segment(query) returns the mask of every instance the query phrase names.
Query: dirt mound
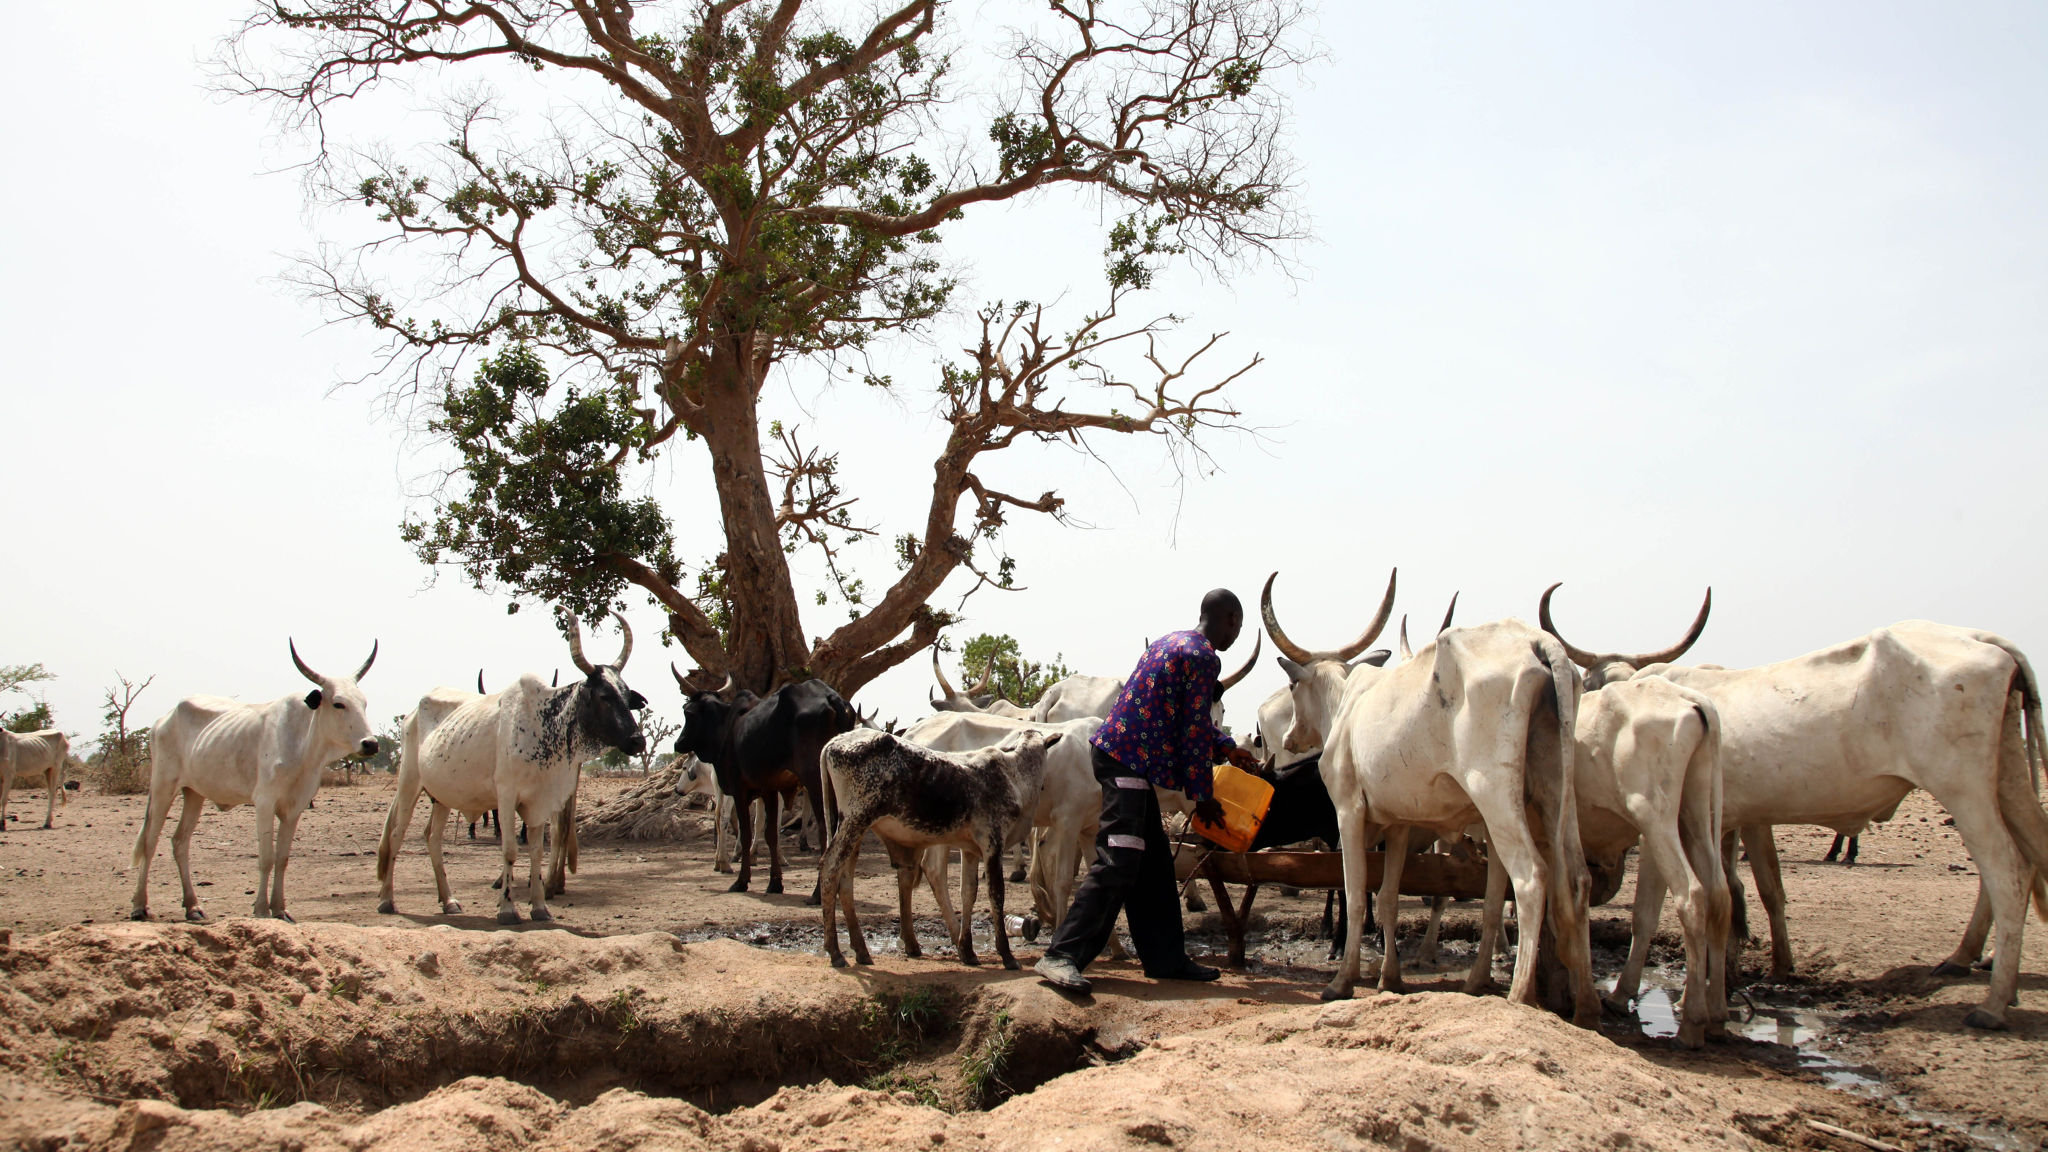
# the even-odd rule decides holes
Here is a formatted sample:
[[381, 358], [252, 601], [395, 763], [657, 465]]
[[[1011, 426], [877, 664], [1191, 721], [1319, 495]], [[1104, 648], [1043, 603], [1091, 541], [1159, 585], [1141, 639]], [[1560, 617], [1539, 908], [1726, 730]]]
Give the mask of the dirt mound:
[[682, 839], [686, 833], [710, 831], [710, 821], [707, 813], [690, 809], [677, 790], [682, 786], [687, 756], [637, 782], [610, 799], [581, 813], [576, 825], [581, 840], [673, 841]]
[[667, 935], [585, 938], [558, 931], [479, 933], [248, 921], [202, 926], [143, 924], [69, 929], [0, 949], [0, 1147], [117, 1149], [744, 1149], [761, 1152], [832, 1148], [1395, 1148], [1800, 1146], [1808, 1115], [1884, 1135], [1890, 1120], [1807, 1084], [1746, 1069], [1740, 1094], [1728, 1092], [1726, 1067], [1696, 1072], [1688, 1057], [1638, 1052], [1501, 1000], [1435, 993], [1286, 1008], [1210, 985], [1146, 999], [1106, 978], [1093, 1002], [1073, 1003], [1023, 975], [913, 962], [835, 973], [818, 957], [761, 951], [723, 940], [685, 946]]

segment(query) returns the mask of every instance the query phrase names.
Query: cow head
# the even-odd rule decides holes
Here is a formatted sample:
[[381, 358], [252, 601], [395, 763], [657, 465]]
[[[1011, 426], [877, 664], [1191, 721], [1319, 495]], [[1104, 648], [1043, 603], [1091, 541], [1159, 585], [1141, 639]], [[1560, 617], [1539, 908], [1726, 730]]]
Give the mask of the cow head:
[[373, 757], [379, 750], [379, 743], [372, 733], [365, 697], [359, 687], [359, 681], [369, 671], [377, 656], [378, 646], [374, 640], [371, 653], [354, 675], [345, 677], [327, 677], [310, 668], [296, 652], [295, 641], [288, 637], [288, 648], [297, 670], [317, 686], [304, 697], [305, 706], [312, 711], [313, 733], [316, 742], [348, 750], [346, 755], [357, 758]]
[[991, 692], [996, 664], [996, 656], [992, 654], [981, 681], [962, 694], [946, 678], [941, 665], [938, 648], [934, 645], [931, 655], [934, 675], [943, 694], [939, 697], [927, 697], [934, 711], [989, 712], [1010, 716], [1011, 710], [991, 706], [1000, 703]]
[[1261, 605], [1263, 622], [1281, 655], [1278, 661], [1290, 680], [1293, 715], [1281, 747], [1292, 753], [1310, 752], [1324, 744], [1348, 683], [1354, 678], [1378, 674], [1378, 665], [1364, 661], [1349, 663], [1366, 651], [1388, 623], [1396, 590], [1397, 570], [1390, 574], [1389, 583], [1375, 617], [1357, 639], [1343, 648], [1313, 652], [1293, 643], [1278, 623], [1271, 595], [1277, 572], [1270, 575], [1262, 590]]
[[759, 701], [752, 693], [738, 690], [732, 676], [728, 674], [725, 684], [715, 691], [692, 691], [686, 679], [671, 663], [672, 674], [685, 695], [683, 727], [673, 748], [678, 753], [689, 753], [716, 766], [721, 757], [720, 750], [730, 732], [732, 722]]
[[1638, 669], [1654, 664], [1673, 662], [1685, 653], [1702, 634], [1711, 609], [1711, 587], [1707, 589], [1702, 605], [1686, 635], [1675, 645], [1660, 651], [1631, 655], [1611, 653], [1597, 654], [1576, 647], [1560, 635], [1551, 618], [1550, 607], [1552, 597], [1561, 581], [1547, 588], [1539, 601], [1539, 621], [1543, 630], [1559, 641], [1573, 661], [1585, 670], [1584, 684], [1587, 691], [1597, 690], [1606, 683], [1629, 679]]
[[615, 612], [623, 633], [622, 651], [610, 665], [594, 665], [586, 658], [582, 648], [579, 622], [572, 613], [567, 616], [567, 635], [573, 662], [586, 676], [585, 682], [576, 688], [579, 693], [577, 725], [586, 739], [628, 754], [639, 754], [646, 750], [646, 741], [636, 714], [647, 707], [646, 698], [626, 685], [621, 675], [632, 651], [633, 639], [629, 624]]
[[1020, 799], [1028, 808], [1038, 791], [1044, 777], [1046, 753], [1065, 738], [1064, 732], [1047, 733], [1037, 729], [1024, 728], [1008, 735], [990, 750], [996, 755], [1008, 761], [1009, 774], [1016, 783]]

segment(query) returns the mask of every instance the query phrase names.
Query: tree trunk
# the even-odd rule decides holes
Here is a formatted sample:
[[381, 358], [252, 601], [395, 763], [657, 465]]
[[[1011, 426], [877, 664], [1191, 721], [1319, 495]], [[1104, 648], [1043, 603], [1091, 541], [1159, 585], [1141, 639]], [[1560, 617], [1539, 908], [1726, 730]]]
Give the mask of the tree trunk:
[[738, 357], [723, 351], [707, 363], [700, 427], [709, 451], [726, 539], [724, 566], [731, 615], [727, 646], [728, 669], [739, 686], [763, 693], [783, 681], [808, 677], [809, 652], [777, 524], [777, 508], [767, 483], [760, 440], [754, 374]]

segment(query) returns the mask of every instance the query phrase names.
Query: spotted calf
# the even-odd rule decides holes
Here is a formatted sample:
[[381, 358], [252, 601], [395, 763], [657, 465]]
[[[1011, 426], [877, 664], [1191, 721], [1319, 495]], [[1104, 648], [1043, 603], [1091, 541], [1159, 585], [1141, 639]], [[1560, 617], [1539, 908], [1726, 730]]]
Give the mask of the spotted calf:
[[1063, 734], [1021, 730], [992, 747], [954, 755], [925, 749], [884, 732], [860, 729], [834, 737], [823, 749], [824, 806], [829, 818], [843, 803], [845, 816], [831, 832], [821, 872], [826, 950], [834, 966], [842, 966], [834, 904], [842, 904], [857, 963], [872, 963], [856, 914], [851, 882], [861, 840], [871, 828], [882, 838], [899, 881], [900, 930], [905, 956], [918, 956], [910, 896], [921, 873], [920, 855], [934, 846], [959, 847], [963, 853], [962, 914], [955, 944], [962, 964], [976, 965], [971, 926], [979, 863], [987, 863], [997, 951], [1006, 969], [1016, 969], [1004, 922], [1002, 852], [1004, 834], [1035, 801], [1044, 776], [1046, 750], [1062, 741]]

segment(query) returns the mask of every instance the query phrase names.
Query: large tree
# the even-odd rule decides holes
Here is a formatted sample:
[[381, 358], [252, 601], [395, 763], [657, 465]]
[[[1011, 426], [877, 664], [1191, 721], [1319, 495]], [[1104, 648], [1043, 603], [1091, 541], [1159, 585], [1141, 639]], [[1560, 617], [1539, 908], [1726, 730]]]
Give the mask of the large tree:
[[[779, 0], [707, 0], [677, 5], [598, 0], [306, 0], [263, 5], [223, 45], [224, 86], [274, 101], [315, 148], [307, 168], [316, 198], [363, 205], [374, 217], [374, 239], [309, 261], [304, 282], [342, 315], [375, 325], [392, 343], [372, 376], [425, 405], [430, 430], [457, 449], [460, 464], [405, 533], [429, 563], [458, 563], [472, 579], [595, 617], [636, 585], [667, 610], [672, 631], [712, 683], [730, 674], [751, 687], [816, 674], [849, 694], [933, 641], [953, 616], [929, 604], [950, 576], [1008, 587], [1013, 570], [997, 535], [1010, 514], [1063, 515], [1058, 494], [1016, 495], [987, 481], [984, 458], [1018, 442], [1150, 433], [1174, 452], [1203, 450], [1195, 437], [1239, 416], [1221, 389], [1248, 369], [1195, 374], [1214, 337], [1171, 355], [1159, 342], [1172, 317], [1137, 323], [1120, 314], [1162, 261], [1183, 255], [1220, 267], [1297, 235], [1276, 74], [1302, 62], [1301, 9], [1291, 0], [1056, 0], [998, 39], [993, 30], [951, 29], [938, 0], [870, 5]], [[873, 366], [878, 339], [929, 330], [955, 304], [940, 237], [965, 212], [1061, 185], [1094, 191], [1106, 207], [1107, 304], [1062, 322], [1034, 304], [988, 304], [973, 312], [965, 357], [938, 365], [928, 390], [947, 427], [920, 524], [893, 536], [855, 512], [833, 450], [760, 412], [772, 372], [865, 365], [865, 385], [910, 390]], [[667, 512], [621, 475], [682, 443], [702, 441], [723, 529], [722, 549], [688, 573]], [[338, 116], [393, 88], [437, 94], [447, 122], [426, 136], [344, 150]], [[849, 618], [824, 637], [806, 641], [789, 557], [812, 549]], [[878, 595], [848, 568], [846, 549], [867, 536], [893, 539], [898, 573]], [[997, 74], [960, 81], [969, 58]], [[991, 111], [972, 114], [960, 98], [968, 87]]]

